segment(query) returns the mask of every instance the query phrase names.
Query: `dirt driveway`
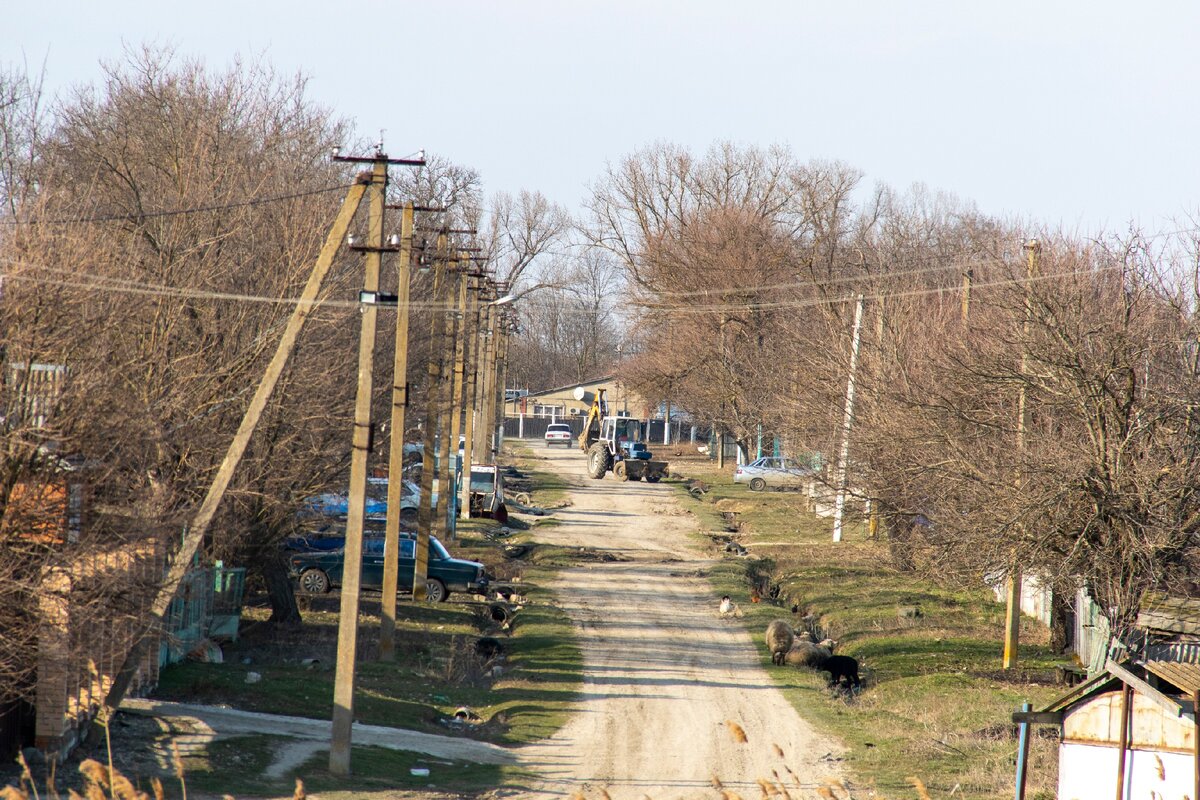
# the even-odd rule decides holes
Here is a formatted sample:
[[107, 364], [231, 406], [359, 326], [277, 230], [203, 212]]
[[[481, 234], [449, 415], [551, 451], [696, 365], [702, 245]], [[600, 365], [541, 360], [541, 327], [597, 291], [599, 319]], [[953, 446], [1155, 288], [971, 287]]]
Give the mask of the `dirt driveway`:
[[[796, 783], [812, 788], [840, 775], [838, 764], [830, 759], [842, 750], [836, 741], [818, 734], [791, 708], [761, 667], [756, 650], [738, 620], [718, 618], [716, 599], [702, 573], [712, 563], [693, 536], [696, 524], [690, 515], [681, 514], [670, 485], [587, 479], [582, 452], [536, 448], [536, 454], [573, 482], [572, 506], [555, 513], [561, 524], [539, 531], [539, 541], [604, 550], [625, 560], [595, 563], [562, 572], [554, 588], [568, 614], [580, 628], [586, 673], [579, 708], [562, 730], [547, 741], [521, 749], [521, 759], [541, 780], [519, 792], [520, 797], [550, 798], [603, 789], [614, 799], [714, 797], [712, 778], [743, 795], [758, 796], [757, 779], [780, 776], [794, 793]], [[736, 742], [725, 721], [733, 721], [743, 729], [748, 742]], [[799, 796], [816, 796], [810, 789]]]

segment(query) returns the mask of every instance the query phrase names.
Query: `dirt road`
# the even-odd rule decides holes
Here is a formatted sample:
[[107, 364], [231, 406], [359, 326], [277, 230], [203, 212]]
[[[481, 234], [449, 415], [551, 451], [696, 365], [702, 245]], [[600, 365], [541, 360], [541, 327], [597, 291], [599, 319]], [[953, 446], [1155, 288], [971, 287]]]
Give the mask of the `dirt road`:
[[[838, 742], [817, 734], [788, 704], [761, 667], [756, 650], [738, 620], [719, 618], [711, 588], [701, 575], [712, 561], [701, 553], [692, 516], [680, 514], [671, 486], [586, 478], [582, 452], [535, 448], [554, 470], [573, 480], [572, 506], [555, 513], [562, 524], [539, 531], [539, 541], [600, 549], [626, 560], [593, 564], [561, 573], [556, 590], [568, 614], [581, 629], [585, 676], [579, 708], [562, 730], [547, 741], [521, 749], [521, 760], [542, 779], [519, 796], [548, 798], [604, 789], [613, 798], [713, 798], [712, 777], [745, 796], [758, 796], [757, 778], [772, 780], [774, 770], [794, 792], [795, 782], [783, 767], [789, 767], [803, 786], [812, 787], [839, 776], [838, 764], [828, 758], [841, 752]], [[739, 744], [726, 726], [727, 719], [740, 725], [749, 741]]]

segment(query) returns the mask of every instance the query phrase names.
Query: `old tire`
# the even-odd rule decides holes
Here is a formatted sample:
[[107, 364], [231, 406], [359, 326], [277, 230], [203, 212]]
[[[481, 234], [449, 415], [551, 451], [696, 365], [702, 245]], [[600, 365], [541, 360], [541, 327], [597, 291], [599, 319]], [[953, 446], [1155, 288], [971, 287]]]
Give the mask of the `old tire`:
[[614, 475], [618, 480], [625, 481], [630, 479], [628, 473], [626, 464], [623, 462], [617, 462], [613, 467], [613, 471]]
[[764, 479], [756, 477], [750, 481], [749, 488], [753, 491], [762, 491], [767, 487]]
[[445, 585], [440, 579], [434, 578], [428, 578], [426, 584], [426, 601], [437, 603], [444, 602], [448, 599], [449, 593]]
[[604, 442], [595, 442], [588, 451], [588, 475], [594, 479], [601, 479], [611, 467], [611, 456]]
[[663, 475], [660, 474], [655, 473], [653, 474], [646, 474], [645, 480], [649, 483], [656, 483], [660, 481]]
[[323, 594], [328, 593], [330, 586], [330, 582], [328, 577], [321, 569], [311, 568], [302, 573], [299, 578], [299, 585], [302, 591], [308, 594]]

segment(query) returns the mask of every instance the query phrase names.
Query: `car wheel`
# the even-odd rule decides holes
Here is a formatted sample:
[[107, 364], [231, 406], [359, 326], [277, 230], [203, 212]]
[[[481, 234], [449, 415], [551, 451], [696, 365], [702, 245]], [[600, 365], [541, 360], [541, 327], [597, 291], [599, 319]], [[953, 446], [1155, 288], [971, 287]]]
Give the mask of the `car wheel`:
[[319, 569], [314, 568], [304, 571], [299, 578], [299, 583], [300, 587], [305, 593], [312, 594], [324, 594], [328, 592], [330, 588], [330, 583], [327, 575]]
[[449, 594], [445, 585], [442, 581], [436, 578], [428, 578], [426, 585], [426, 597], [427, 601], [436, 603], [445, 602], [448, 598]]
[[766, 487], [765, 481], [761, 478], [756, 477], [749, 482], [749, 488], [753, 491], [763, 491]]

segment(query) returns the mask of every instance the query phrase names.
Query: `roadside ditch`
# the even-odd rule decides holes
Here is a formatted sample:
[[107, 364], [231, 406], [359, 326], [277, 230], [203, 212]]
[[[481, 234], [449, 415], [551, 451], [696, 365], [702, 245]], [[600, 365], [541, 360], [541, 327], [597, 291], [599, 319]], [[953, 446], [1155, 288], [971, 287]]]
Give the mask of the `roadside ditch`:
[[[1011, 797], [1017, 744], [1010, 714], [1026, 700], [1036, 705], [1060, 693], [1054, 665], [1061, 659], [1048, 648], [1048, 632], [1031, 619], [1022, 622], [1019, 670], [999, 670], [1004, 610], [986, 592], [936, 585], [924, 577], [892, 567], [886, 541], [871, 541], [862, 521], [850, 521], [844, 541], [833, 544], [831, 522], [808, 511], [803, 493], [791, 491], [752, 492], [706, 463], [673, 465], [681, 506], [699, 518], [703, 541], [719, 562], [708, 575], [716, 597], [730, 595], [770, 674], [803, 717], [847, 744], [846, 765], [859, 783], [885, 796], [908, 796], [914, 791], [909, 777], [920, 778], [932, 796]], [[834, 652], [858, 659], [863, 686], [854, 690], [828, 688], [826, 672], [771, 664], [763, 632], [772, 620], [785, 620], [793, 629], [838, 642]], [[1031, 752], [1029, 799], [1051, 800], [1056, 792], [1056, 738], [1036, 737]]]

